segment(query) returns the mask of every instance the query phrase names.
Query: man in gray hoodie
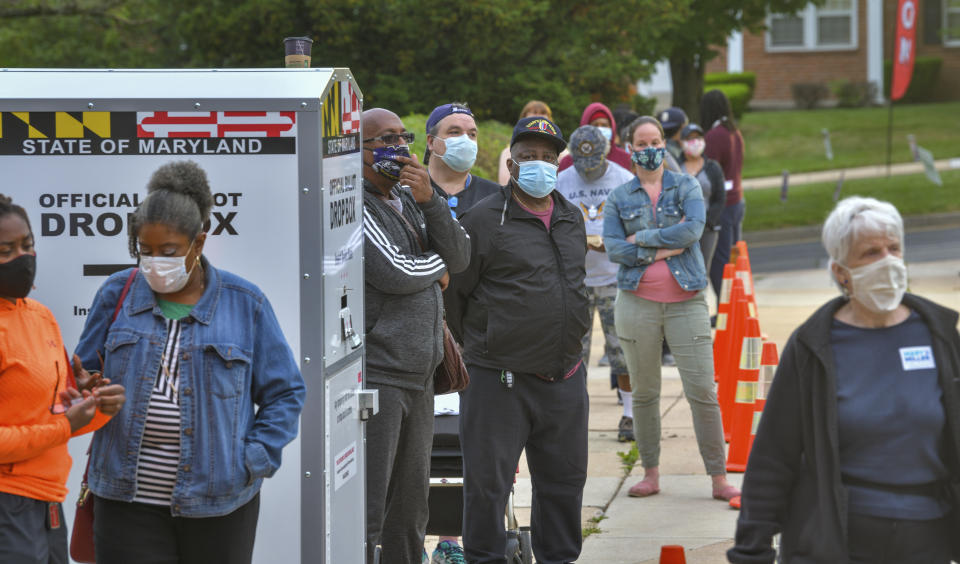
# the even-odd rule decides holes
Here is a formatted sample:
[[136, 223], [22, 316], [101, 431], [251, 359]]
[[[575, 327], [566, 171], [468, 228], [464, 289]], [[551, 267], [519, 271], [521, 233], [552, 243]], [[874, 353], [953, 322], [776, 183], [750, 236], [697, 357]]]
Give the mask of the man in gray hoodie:
[[443, 357], [443, 292], [451, 275], [466, 268], [470, 259], [470, 237], [451, 215], [446, 200], [433, 190], [426, 170], [408, 150], [413, 138], [396, 114], [378, 107], [362, 113], [363, 138], [366, 377], [368, 387], [379, 390], [380, 411], [367, 424], [367, 559], [372, 563], [376, 545], [382, 545], [382, 562], [420, 564], [428, 515], [429, 472], [433, 425], [433, 374]]

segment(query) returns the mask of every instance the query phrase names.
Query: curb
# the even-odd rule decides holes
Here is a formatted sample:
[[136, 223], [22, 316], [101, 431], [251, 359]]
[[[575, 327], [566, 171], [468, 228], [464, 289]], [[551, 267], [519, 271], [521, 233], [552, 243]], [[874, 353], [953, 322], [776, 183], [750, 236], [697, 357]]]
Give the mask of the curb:
[[[822, 224], [794, 227], [786, 227], [778, 229], [743, 232], [743, 238], [750, 246], [767, 246], [788, 243], [797, 243], [819, 241], [821, 234]], [[904, 217], [904, 228], [907, 232], [960, 227], [960, 212], [944, 212], [946, 213], [929, 214]]]

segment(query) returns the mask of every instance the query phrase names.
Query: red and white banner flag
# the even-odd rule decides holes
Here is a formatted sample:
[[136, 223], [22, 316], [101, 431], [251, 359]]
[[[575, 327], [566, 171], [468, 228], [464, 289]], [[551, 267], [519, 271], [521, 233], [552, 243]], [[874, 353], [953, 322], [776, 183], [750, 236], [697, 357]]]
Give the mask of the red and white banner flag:
[[157, 112], [137, 112], [137, 136], [149, 138], [158, 137], [185, 137], [189, 138], [208, 137], [294, 137], [296, 133], [295, 124], [297, 112], [237, 111], [215, 112]]
[[346, 135], [360, 132], [360, 107], [358, 97], [352, 88], [352, 83], [349, 81], [343, 81], [341, 87], [342, 129], [342, 134]]
[[917, 4], [916, 0], [899, 0], [897, 12], [897, 28], [893, 62], [890, 100], [898, 100], [904, 96], [911, 81], [916, 50], [916, 43], [915, 38], [916, 34]]

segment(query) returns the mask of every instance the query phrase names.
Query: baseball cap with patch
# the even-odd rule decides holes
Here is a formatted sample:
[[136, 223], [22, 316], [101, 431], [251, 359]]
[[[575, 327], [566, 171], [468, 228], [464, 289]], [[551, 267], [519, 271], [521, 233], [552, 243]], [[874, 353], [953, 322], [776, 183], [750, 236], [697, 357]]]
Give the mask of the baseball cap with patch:
[[688, 118], [683, 109], [676, 107], [671, 107], [659, 113], [657, 117], [665, 131], [676, 131], [688, 123]]
[[429, 134], [431, 130], [443, 119], [448, 116], [454, 114], [459, 113], [473, 116], [472, 111], [467, 107], [462, 104], [449, 103], [438, 106], [434, 109], [429, 116], [426, 123], [426, 133]]
[[571, 135], [569, 146], [571, 155], [575, 169], [582, 174], [596, 169], [602, 165], [609, 150], [609, 142], [598, 127], [587, 125], [578, 128]]
[[547, 118], [536, 116], [530, 116], [519, 120], [514, 128], [510, 144], [511, 147], [520, 139], [531, 137], [539, 137], [551, 141], [555, 146], [558, 153], [562, 152], [567, 145], [562, 135], [560, 128]]

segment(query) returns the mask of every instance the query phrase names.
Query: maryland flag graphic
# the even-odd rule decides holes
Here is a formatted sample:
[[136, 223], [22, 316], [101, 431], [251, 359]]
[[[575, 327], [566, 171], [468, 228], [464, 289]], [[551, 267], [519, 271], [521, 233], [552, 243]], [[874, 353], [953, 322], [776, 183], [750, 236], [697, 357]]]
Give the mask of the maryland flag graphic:
[[149, 155], [158, 154], [181, 155], [296, 154], [296, 112], [237, 111], [217, 112], [155, 112], [0, 112], [0, 155], [55, 156], [80, 155]]
[[340, 155], [354, 152], [359, 150], [359, 137], [361, 120], [360, 111], [360, 101], [350, 81], [337, 81], [332, 84], [323, 106], [323, 134], [324, 138], [323, 153], [324, 157]]
[[[125, 115], [106, 112], [1, 112], [0, 117], [0, 139], [93, 139], [110, 137], [116, 117]], [[128, 126], [133, 124], [132, 116], [127, 115]]]

